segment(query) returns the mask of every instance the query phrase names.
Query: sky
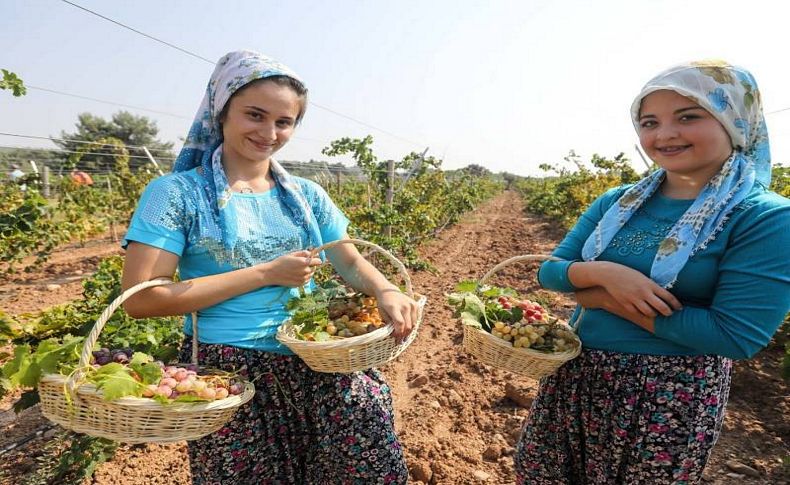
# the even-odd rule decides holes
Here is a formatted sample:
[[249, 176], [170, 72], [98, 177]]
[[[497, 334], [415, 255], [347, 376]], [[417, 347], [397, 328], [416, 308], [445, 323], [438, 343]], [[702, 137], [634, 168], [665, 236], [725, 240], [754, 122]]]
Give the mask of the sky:
[[[786, 61], [788, 8], [781, 1], [677, 0], [431, 0], [233, 1], [72, 0], [79, 5], [215, 62], [229, 50], [252, 49], [276, 58], [300, 74], [310, 90], [311, 105], [293, 140], [277, 154], [277, 159], [347, 161], [325, 157], [320, 150], [337, 138], [374, 136], [374, 149], [381, 159], [399, 159], [413, 150], [444, 159], [443, 168], [453, 169], [476, 163], [496, 172], [507, 171], [521, 175], [540, 175], [540, 163], [559, 164], [572, 148], [586, 161], [595, 153], [610, 157], [624, 151], [637, 169], [645, 168], [635, 148], [637, 138], [629, 116], [630, 103], [646, 81], [667, 67], [681, 62], [708, 58], [725, 59], [752, 71], [762, 91], [774, 162], [790, 163], [790, 64]], [[31, 89], [20, 99], [0, 90], [0, 132], [39, 136], [58, 136], [62, 130], [73, 132], [78, 113], [87, 112], [108, 118], [121, 109], [156, 120], [160, 138], [180, 146], [203, 96], [213, 64], [144, 37], [59, 0], [0, 0], [0, 67], [15, 72], [31, 87], [60, 91], [168, 113], [163, 114], [122, 107]], [[52, 143], [0, 135], [0, 146], [54, 147]]]

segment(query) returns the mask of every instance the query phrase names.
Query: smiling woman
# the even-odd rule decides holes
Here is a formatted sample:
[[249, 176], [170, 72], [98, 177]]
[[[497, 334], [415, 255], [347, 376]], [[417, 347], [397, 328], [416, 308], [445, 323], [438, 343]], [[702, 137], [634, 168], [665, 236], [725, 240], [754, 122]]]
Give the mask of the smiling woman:
[[733, 152], [732, 141], [721, 123], [709, 112], [689, 98], [670, 90], [659, 90], [649, 94], [642, 100], [639, 121], [638, 131], [640, 143], [649, 157], [660, 167], [665, 170], [667, 179], [661, 188], [663, 194], [678, 199], [694, 199], [702, 188], [720, 169]]
[[563, 261], [545, 262], [538, 276], [544, 288], [576, 293], [579, 335], [585, 348], [579, 356], [542, 381], [515, 458], [519, 483], [619, 483], [690, 484], [701, 481], [703, 469], [720, 432], [730, 386], [732, 359], [751, 357], [769, 342], [790, 307], [790, 259], [780, 252], [765, 251], [766, 247], [790, 247], [790, 201], [768, 190], [770, 179], [770, 155], [760, 95], [753, 77], [746, 70], [719, 62], [703, 62], [677, 66], [658, 75], [643, 88], [631, 107], [632, 120], [643, 148], [660, 168], [635, 184], [612, 189], [594, 202], [552, 254]]
[[[197, 317], [199, 361], [202, 365], [242, 373], [255, 383], [257, 393], [222, 430], [189, 444], [190, 464], [194, 483], [250, 484], [255, 483], [406, 483], [407, 472], [394, 427], [391, 395], [381, 375], [376, 369], [350, 374], [317, 373], [274, 338], [278, 327], [290, 316], [285, 305], [303, 285], [312, 290], [312, 274], [321, 259], [312, 257], [308, 249], [347, 237], [348, 220], [318, 184], [290, 175], [271, 157], [289, 141], [305, 112], [307, 91], [297, 75], [278, 62], [253, 52], [241, 51], [225, 55], [217, 65], [184, 146], [171, 173], [152, 182], [142, 195], [124, 242], [127, 247], [123, 278], [124, 288], [158, 277], [172, 278], [178, 268], [181, 282], [143, 291], [126, 301], [125, 309], [132, 317], [187, 314], [184, 330], [189, 336], [193, 317]], [[418, 304], [385, 279], [352, 245], [343, 244], [325, 251], [340, 276], [361, 292], [376, 297], [381, 315], [394, 326], [393, 336], [402, 339], [413, 329]], [[192, 350], [191, 338], [185, 339], [181, 361], [189, 361]]]
[[251, 193], [265, 192], [274, 186], [274, 181], [264, 165], [257, 162], [268, 159], [288, 142], [293, 134], [298, 122], [304, 114], [307, 92], [300, 84], [280, 82], [272, 79], [289, 79], [283, 76], [275, 78], [265, 78], [246, 85], [234, 94], [220, 114], [219, 119], [224, 141], [223, 162], [230, 188], [238, 192]]

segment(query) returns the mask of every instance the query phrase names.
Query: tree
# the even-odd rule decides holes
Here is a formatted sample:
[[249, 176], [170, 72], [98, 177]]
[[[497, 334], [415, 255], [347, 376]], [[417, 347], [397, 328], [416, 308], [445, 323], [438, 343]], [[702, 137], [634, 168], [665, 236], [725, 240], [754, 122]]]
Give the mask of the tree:
[[483, 177], [491, 175], [491, 171], [481, 165], [475, 164], [471, 164], [462, 169], [462, 170], [468, 174], [472, 176], [479, 177]]
[[19, 97], [26, 94], [26, 88], [23, 82], [16, 74], [5, 69], [1, 69], [3, 77], [0, 81], [0, 89], [9, 89], [15, 97]]
[[[102, 139], [113, 138], [121, 141], [126, 145], [132, 146], [147, 147], [160, 164], [165, 167], [171, 165], [171, 160], [174, 156], [172, 142], [163, 142], [157, 138], [158, 132], [156, 122], [144, 116], [137, 116], [125, 111], [119, 111], [113, 115], [111, 121], [88, 113], [83, 113], [78, 116], [77, 130], [73, 133], [61, 132], [60, 138], [68, 141], [55, 141], [61, 148], [72, 151], [77, 151], [85, 144], [69, 140], [90, 141], [96, 142]], [[104, 147], [90, 153], [105, 153], [109, 155], [85, 155], [78, 161], [78, 168], [100, 170], [111, 170], [115, 165], [112, 147]], [[129, 148], [129, 153], [132, 157], [130, 161], [130, 168], [137, 168], [148, 163], [143, 150], [139, 148]]]
[[14, 164], [18, 165], [22, 165], [31, 160], [41, 163], [48, 164], [52, 167], [56, 167], [63, 163], [67, 157], [62, 154], [52, 150], [42, 149], [12, 148], [0, 148], [0, 167], [7, 168]]

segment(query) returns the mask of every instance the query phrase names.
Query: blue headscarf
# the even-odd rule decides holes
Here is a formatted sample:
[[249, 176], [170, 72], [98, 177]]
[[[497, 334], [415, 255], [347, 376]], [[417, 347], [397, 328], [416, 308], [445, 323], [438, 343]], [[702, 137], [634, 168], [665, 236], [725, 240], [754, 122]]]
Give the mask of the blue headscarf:
[[[236, 215], [232, 205], [228, 203], [233, 195], [222, 165], [222, 152], [223, 136], [218, 116], [234, 93], [250, 82], [274, 76], [286, 76], [302, 82], [295, 73], [279, 62], [252, 51], [237, 51], [226, 54], [219, 60], [208, 83], [205, 94], [184, 144], [173, 166], [173, 172], [181, 172], [200, 167], [209, 187], [207, 195], [211, 206], [216, 212], [221, 232], [222, 244], [232, 252], [238, 239]], [[316, 247], [322, 244], [320, 232], [311, 208], [298, 184], [278, 162], [271, 158], [270, 166], [274, 181], [282, 190], [284, 202], [291, 212], [297, 225], [305, 227], [311, 243]]]
[[[663, 72], [647, 83], [632, 104], [631, 113], [634, 126], [639, 132], [639, 116], [642, 100], [653, 91], [671, 90], [694, 101], [713, 115], [729, 134], [734, 152], [720, 170], [703, 188], [689, 208], [674, 225], [661, 243], [651, 269], [650, 278], [665, 288], [670, 288], [689, 258], [702, 249], [718, 235], [732, 209], [748, 195], [756, 182], [766, 187], [770, 186], [771, 170], [769, 143], [760, 94], [754, 77], [747, 70], [719, 61], [704, 61], [677, 66]], [[585, 261], [593, 260], [601, 254], [618, 231], [658, 188], [665, 178], [665, 170], [659, 169], [629, 188], [603, 216], [583, 247], [582, 256]]]

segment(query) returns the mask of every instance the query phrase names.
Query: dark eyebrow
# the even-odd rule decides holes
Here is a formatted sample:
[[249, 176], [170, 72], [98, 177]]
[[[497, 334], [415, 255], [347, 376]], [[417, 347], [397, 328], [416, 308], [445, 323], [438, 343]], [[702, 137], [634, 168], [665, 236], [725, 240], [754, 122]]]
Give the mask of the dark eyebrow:
[[[265, 114], [269, 114], [269, 112], [259, 107], [251, 105], [249, 105], [245, 108], [258, 112]], [[285, 119], [286, 120], [293, 121], [293, 118], [288, 116], [283, 116], [279, 118], [281, 119]]]
[[677, 114], [688, 111], [693, 110], [703, 110], [705, 109], [700, 106], [689, 106], [691, 107], [682, 108], [675, 111], [674, 113]]
[[[705, 109], [700, 106], [688, 106], [690, 107], [681, 108], [677, 110], [673, 111], [675, 115], [688, 111], [695, 110], [703, 110]], [[651, 114], [647, 114], [639, 117], [639, 121], [645, 118], [656, 118], [656, 116]]]
[[265, 114], [267, 114], [269, 113], [265, 110], [255, 106], [249, 105], [245, 108], [251, 109], [255, 111], [261, 112]]

